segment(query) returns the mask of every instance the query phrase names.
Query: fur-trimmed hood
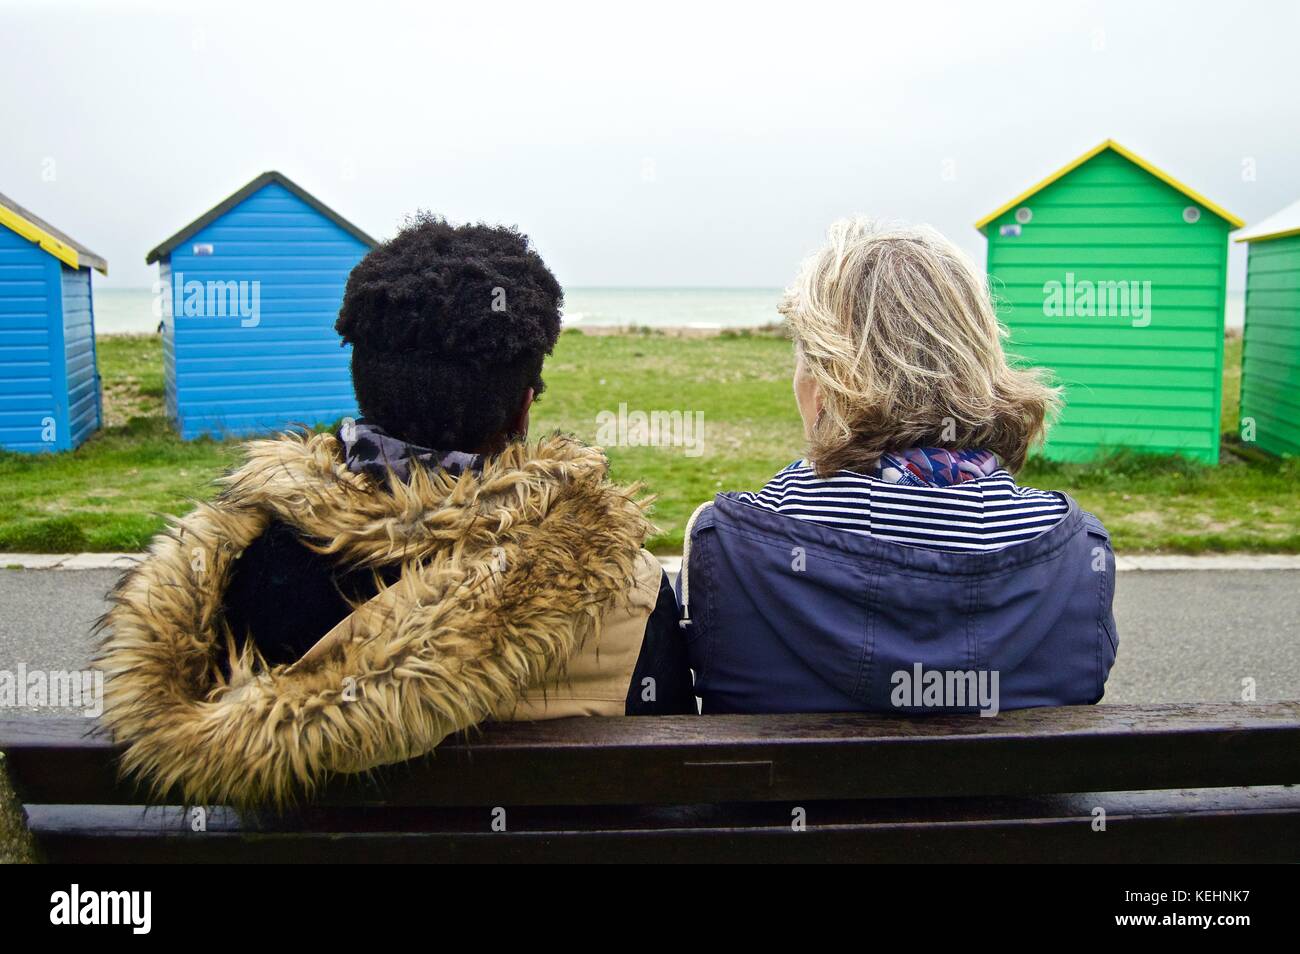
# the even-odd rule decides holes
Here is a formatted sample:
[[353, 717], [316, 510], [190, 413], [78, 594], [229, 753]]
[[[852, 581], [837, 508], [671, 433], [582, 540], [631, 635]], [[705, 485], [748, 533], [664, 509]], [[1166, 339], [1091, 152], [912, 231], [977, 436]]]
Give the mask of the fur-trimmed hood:
[[[627, 596], [643, 541], [651, 528], [632, 490], [610, 484], [604, 454], [562, 436], [510, 447], [476, 474], [416, 469], [409, 481], [378, 482], [346, 470], [333, 435], [289, 435], [247, 444], [247, 463], [226, 478], [219, 498], [171, 524], [114, 590], [96, 663], [107, 672], [104, 723], [116, 739], [128, 743], [122, 770], [146, 784], [154, 795], [178, 794], [191, 804], [284, 804], [315, 789], [332, 773], [360, 771], [427, 753], [446, 737], [509, 707], [530, 685], [559, 670], [586, 640], [598, 638], [603, 611]], [[382, 591], [355, 638], [313, 666], [268, 668], [248, 650], [236, 655], [220, 608], [232, 565], [273, 519], [285, 522], [342, 565], [402, 567], [399, 580]]]

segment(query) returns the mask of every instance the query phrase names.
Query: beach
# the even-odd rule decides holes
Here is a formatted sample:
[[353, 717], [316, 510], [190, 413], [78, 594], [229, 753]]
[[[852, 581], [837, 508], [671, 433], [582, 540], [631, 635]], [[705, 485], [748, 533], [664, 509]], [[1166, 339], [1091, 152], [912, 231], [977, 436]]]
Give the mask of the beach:
[[[776, 307], [781, 295], [780, 288], [576, 288], [567, 289], [564, 310], [564, 327], [596, 330], [634, 328], [678, 329], [682, 333], [705, 333], [730, 328], [753, 328], [779, 321]], [[100, 334], [150, 333], [157, 329], [161, 314], [155, 306], [156, 294], [152, 288], [108, 288], [97, 288], [95, 293], [96, 331]]]

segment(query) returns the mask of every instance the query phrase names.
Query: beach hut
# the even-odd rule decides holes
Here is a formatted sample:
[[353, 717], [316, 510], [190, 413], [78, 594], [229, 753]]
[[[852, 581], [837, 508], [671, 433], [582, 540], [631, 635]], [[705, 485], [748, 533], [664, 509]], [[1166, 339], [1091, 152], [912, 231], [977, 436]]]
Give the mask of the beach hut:
[[107, 274], [107, 261], [2, 194], [0, 197], [0, 448], [23, 452], [60, 451], [75, 448], [100, 427], [102, 410], [95, 349], [91, 270]]
[[1276, 455], [1300, 455], [1300, 200], [1238, 235], [1236, 241], [1248, 243], [1248, 253], [1241, 393], [1241, 434], [1244, 441]]
[[987, 239], [988, 268], [1000, 316], [1012, 331], [1008, 349], [1025, 362], [1051, 369], [1064, 390], [1065, 407], [1044, 451], [1050, 459], [1085, 460], [1120, 447], [1161, 454], [1177, 453], [1202, 462], [1218, 463], [1228, 232], [1243, 225], [1239, 219], [1113, 140], [1106, 140], [976, 222]]
[[262, 174], [147, 253], [146, 263], [159, 262], [166, 407], [182, 437], [241, 435], [276, 430], [298, 423], [312, 426], [357, 413], [349, 373], [350, 349], [342, 348], [334, 327], [348, 274], [376, 241], [282, 174], [272, 171]]

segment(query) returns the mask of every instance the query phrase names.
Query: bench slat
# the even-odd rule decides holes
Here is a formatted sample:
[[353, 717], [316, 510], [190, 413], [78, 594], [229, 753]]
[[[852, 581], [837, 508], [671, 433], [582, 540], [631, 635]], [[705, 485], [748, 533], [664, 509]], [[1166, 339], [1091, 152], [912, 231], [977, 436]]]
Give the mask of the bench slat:
[[[337, 778], [317, 801], [333, 806], [650, 805], [901, 797], [984, 796], [1283, 784], [1300, 781], [1300, 703], [1089, 706], [1015, 711], [987, 719], [976, 716], [893, 717], [858, 714], [575, 719], [485, 726], [465, 740], [448, 741], [433, 756], [380, 770], [371, 777]], [[141, 796], [117, 782], [113, 765], [117, 746], [91, 732], [94, 723], [75, 717], [0, 717], [0, 746], [19, 797], [28, 804], [136, 804]]]
[[[1300, 790], [1290, 786], [1251, 789], [1089, 794], [1018, 799], [929, 799], [904, 804], [860, 803], [807, 804], [808, 830], [792, 832], [786, 812], [770, 811], [765, 819], [727, 807], [697, 815], [689, 809], [609, 812], [509, 812], [510, 832], [489, 833], [484, 811], [474, 819], [453, 812], [431, 813], [419, 830], [334, 830], [240, 831], [233, 815], [212, 814], [207, 833], [189, 833], [181, 810], [36, 806], [28, 809], [30, 825], [49, 861], [249, 862], [444, 861], [751, 861], [1084, 862], [1193, 861], [1292, 862], [1300, 835]], [[1090, 812], [1095, 804], [1107, 808], [1106, 832], [1093, 831]]]

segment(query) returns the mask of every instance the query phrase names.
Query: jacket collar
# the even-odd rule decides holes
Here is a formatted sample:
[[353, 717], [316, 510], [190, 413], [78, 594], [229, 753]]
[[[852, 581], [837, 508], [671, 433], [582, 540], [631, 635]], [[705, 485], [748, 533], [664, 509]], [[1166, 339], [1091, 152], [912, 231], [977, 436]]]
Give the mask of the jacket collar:
[[1095, 517], [1082, 510], [1069, 495], [1060, 494], [1069, 504], [1065, 516], [1056, 524], [1030, 540], [997, 550], [970, 552], [958, 552], [913, 546], [865, 534], [847, 533], [829, 526], [779, 513], [739, 500], [733, 492], [726, 492], [715, 496], [713, 525], [744, 535], [767, 540], [786, 549], [797, 546], [865, 563], [878, 562], [896, 569], [945, 575], [993, 575], [1028, 565], [1057, 559], [1084, 529], [1099, 535], [1103, 532]]
[[387, 479], [391, 476], [404, 482], [409, 479], [411, 467], [417, 464], [429, 469], [442, 469], [456, 476], [467, 470], [481, 471], [484, 461], [483, 456], [457, 451], [442, 452], [411, 443], [392, 436], [379, 426], [363, 419], [358, 421], [346, 421], [336, 433], [344, 461], [350, 472], [366, 474], [377, 479]]

